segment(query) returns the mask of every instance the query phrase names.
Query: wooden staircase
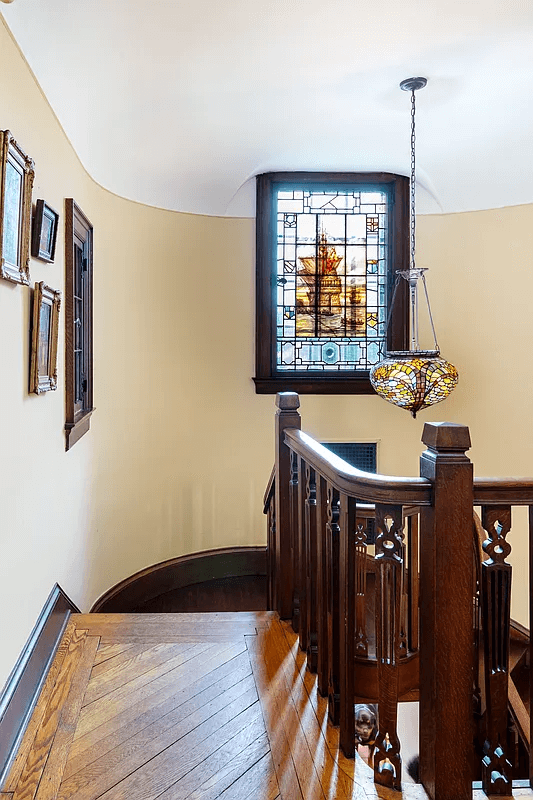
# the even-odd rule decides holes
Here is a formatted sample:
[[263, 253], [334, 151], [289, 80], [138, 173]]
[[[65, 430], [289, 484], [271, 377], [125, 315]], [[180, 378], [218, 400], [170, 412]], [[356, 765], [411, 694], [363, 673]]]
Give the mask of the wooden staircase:
[[[531, 644], [511, 635], [510, 601], [512, 568], [508, 560], [514, 534], [527, 537], [533, 554], [533, 478], [476, 478], [466, 452], [470, 446], [469, 428], [451, 423], [425, 423], [422, 440], [426, 447], [420, 458], [420, 478], [368, 474], [350, 466], [302, 431], [298, 396], [291, 391], [277, 395], [275, 466], [264, 497], [269, 546], [269, 602], [297, 633], [311, 673], [316, 672], [318, 689], [328, 701], [330, 719], [340, 727], [340, 746], [347, 757], [355, 756], [354, 703], [363, 698], [379, 706], [373, 767], [376, 784], [400, 790], [403, 782], [402, 745], [398, 727], [398, 703], [418, 694], [420, 703], [420, 779], [433, 800], [468, 800], [478, 779], [487, 795], [512, 796], [515, 778], [525, 776], [528, 788], [533, 778], [533, 759], [530, 754], [531, 723], [527, 701], [531, 692], [531, 669], [524, 675]], [[529, 508], [529, 526], [512, 526], [514, 506]], [[473, 510], [480, 509], [478, 532], [473, 537]], [[533, 599], [533, 559], [531, 555], [529, 581]], [[522, 697], [514, 679], [523, 678]]]

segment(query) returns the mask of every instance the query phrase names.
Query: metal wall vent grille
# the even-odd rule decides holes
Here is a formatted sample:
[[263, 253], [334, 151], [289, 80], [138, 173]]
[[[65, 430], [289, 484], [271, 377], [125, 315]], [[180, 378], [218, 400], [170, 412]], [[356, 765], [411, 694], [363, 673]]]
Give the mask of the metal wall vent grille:
[[338, 456], [354, 467], [363, 471], [377, 473], [377, 446], [375, 442], [368, 443], [352, 442], [354, 443], [340, 442], [329, 443], [324, 441], [322, 444]]

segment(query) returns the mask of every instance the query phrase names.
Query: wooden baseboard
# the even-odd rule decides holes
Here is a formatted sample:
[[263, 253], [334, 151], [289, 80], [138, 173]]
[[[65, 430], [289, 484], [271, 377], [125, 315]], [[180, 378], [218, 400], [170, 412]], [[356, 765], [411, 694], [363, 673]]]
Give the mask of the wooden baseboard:
[[101, 596], [93, 605], [90, 612], [111, 613], [126, 613], [146, 602], [173, 590], [215, 579], [255, 575], [260, 576], [266, 575], [266, 547], [234, 547], [198, 552], [161, 562], [138, 572], [115, 585]]
[[38, 697], [51, 662], [71, 613], [79, 613], [79, 610], [57, 583], [52, 590], [43, 608], [35, 626], [8, 680], [0, 697], [0, 788], [6, 775], [11, 761]]

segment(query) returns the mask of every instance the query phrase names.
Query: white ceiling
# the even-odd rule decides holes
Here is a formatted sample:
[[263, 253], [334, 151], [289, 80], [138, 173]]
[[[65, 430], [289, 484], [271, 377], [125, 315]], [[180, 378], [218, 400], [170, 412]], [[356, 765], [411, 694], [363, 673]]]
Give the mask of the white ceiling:
[[400, 81], [415, 74], [428, 77], [428, 87], [417, 94], [417, 159], [419, 190], [418, 210], [424, 212], [452, 212], [533, 202], [533, 3], [529, 0], [378, 0], [225, 0], [18, 0], [1, 8], [7, 23], [86, 169], [104, 187], [136, 201], [177, 210], [217, 215], [253, 215], [253, 175], [272, 170], [375, 170], [408, 173], [410, 95], [397, 88]]

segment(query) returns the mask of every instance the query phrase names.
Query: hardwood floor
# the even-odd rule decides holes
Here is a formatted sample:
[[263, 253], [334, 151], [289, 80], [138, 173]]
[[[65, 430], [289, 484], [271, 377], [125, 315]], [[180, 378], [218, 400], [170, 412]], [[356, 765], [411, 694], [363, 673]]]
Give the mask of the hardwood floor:
[[[327, 724], [327, 702], [316, 693], [316, 678], [305, 670], [305, 659], [290, 628], [270, 612], [208, 613], [204, 614], [73, 614], [2, 792], [0, 800], [160, 800], [367, 800], [371, 798], [426, 798], [422, 786], [405, 784], [403, 794], [374, 787], [371, 770], [358, 754], [355, 760], [346, 760], [338, 750], [338, 730]], [[515, 790], [515, 795], [533, 796], [530, 790]], [[485, 797], [477, 790], [472, 797]]]

